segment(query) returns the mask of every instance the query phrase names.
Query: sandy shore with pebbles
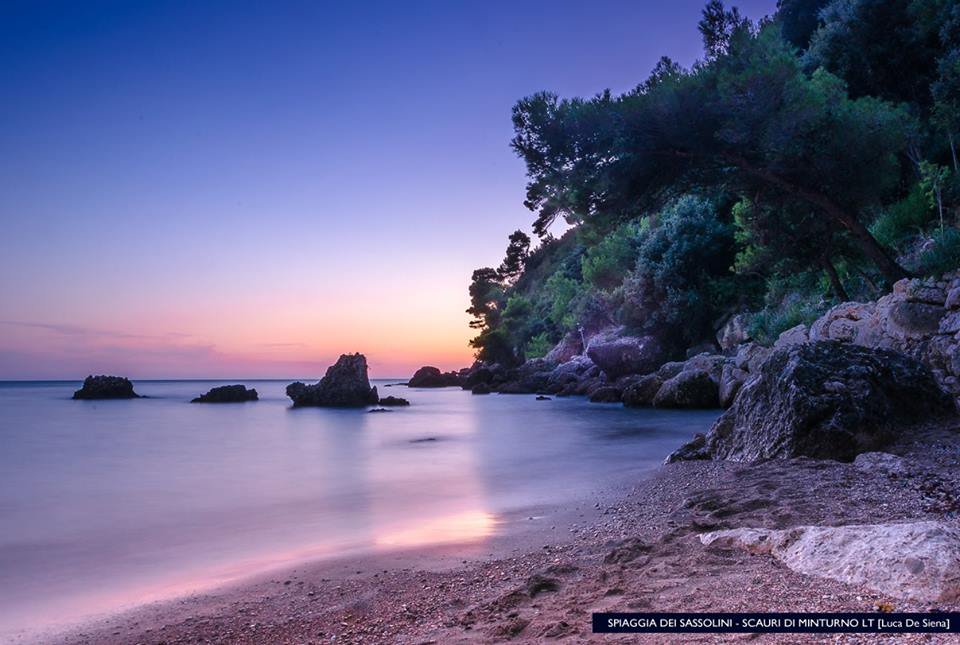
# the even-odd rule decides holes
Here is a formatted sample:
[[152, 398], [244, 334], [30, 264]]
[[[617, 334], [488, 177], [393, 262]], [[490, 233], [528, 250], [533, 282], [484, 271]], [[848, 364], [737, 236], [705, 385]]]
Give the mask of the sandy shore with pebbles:
[[[769, 556], [754, 556], [739, 550], [702, 546], [698, 533], [742, 526], [780, 528], [810, 524], [833, 525], [935, 519], [956, 522], [960, 501], [960, 431], [941, 425], [910, 434], [915, 438], [889, 449], [912, 464], [909, 477], [860, 469], [852, 464], [802, 459], [751, 464], [691, 462], [662, 467], [629, 487], [565, 509], [537, 509], [505, 519], [505, 528], [498, 536], [479, 543], [447, 545], [308, 564], [201, 595], [153, 605], [102, 620], [54, 640], [60, 643], [387, 643], [592, 642], [867, 642], [878, 637], [861, 635], [681, 635], [620, 636], [591, 634], [591, 613], [599, 611], [874, 611], [885, 604], [899, 611], [960, 610], [960, 604], [931, 605], [906, 602], [832, 580], [796, 574]], [[898, 642], [942, 642], [947, 637], [913, 635], [892, 637]]]

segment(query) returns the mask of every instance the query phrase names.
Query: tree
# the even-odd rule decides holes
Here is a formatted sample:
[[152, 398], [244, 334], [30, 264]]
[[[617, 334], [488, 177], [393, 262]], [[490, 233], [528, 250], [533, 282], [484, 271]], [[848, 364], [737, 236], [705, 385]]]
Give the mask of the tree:
[[[864, 213], [898, 188], [902, 166], [898, 155], [905, 150], [915, 124], [904, 110], [874, 98], [849, 99], [842, 80], [822, 70], [808, 76], [777, 30], [769, 25], [756, 34], [733, 39], [725, 55], [685, 73], [615, 98], [605, 94], [590, 101], [558, 101], [554, 95], [537, 95], [520, 102], [515, 109], [515, 150], [526, 160], [529, 178], [527, 206], [538, 212], [538, 221], [549, 220], [564, 212], [573, 221], [630, 219], [683, 191], [724, 186], [740, 194], [772, 193], [803, 202], [837, 229], [849, 233], [890, 284], [907, 275], [863, 225]], [[593, 137], [583, 126], [599, 120], [606, 125]]]
[[919, 169], [921, 177], [920, 185], [922, 189], [929, 198], [931, 206], [935, 206], [938, 210], [940, 228], [941, 234], [944, 229], [943, 206], [943, 188], [949, 176], [949, 170], [945, 167], [934, 164], [927, 161], [922, 161], [919, 165]]
[[503, 288], [499, 280], [498, 272], [492, 268], [487, 267], [474, 270], [472, 276], [471, 283], [468, 290], [471, 306], [465, 311], [474, 318], [470, 321], [470, 327], [477, 329], [485, 329], [494, 326], [499, 301], [503, 296]]
[[943, 0], [833, 0], [820, 12], [823, 24], [813, 35], [805, 59], [810, 70], [822, 67], [846, 81], [852, 97], [873, 96], [891, 101], [913, 103], [925, 112], [931, 105], [930, 86], [936, 74], [936, 62], [940, 50], [939, 31], [943, 7], [947, 5]]
[[727, 10], [721, 0], [710, 0], [702, 11], [702, 18], [697, 25], [702, 37], [705, 52], [708, 58], [716, 58], [726, 53], [734, 39], [742, 35], [749, 35], [752, 25], [749, 19], [741, 15], [736, 7]]
[[509, 284], [515, 281], [522, 273], [524, 269], [524, 264], [529, 254], [531, 241], [529, 237], [519, 229], [509, 236], [509, 241], [504, 260], [497, 270], [498, 276], [502, 282]]
[[784, 39], [799, 49], [806, 49], [812, 36], [821, 24], [819, 14], [824, 7], [829, 4], [830, 0], [779, 0], [777, 5], [778, 9], [776, 15], [780, 25], [782, 35]]

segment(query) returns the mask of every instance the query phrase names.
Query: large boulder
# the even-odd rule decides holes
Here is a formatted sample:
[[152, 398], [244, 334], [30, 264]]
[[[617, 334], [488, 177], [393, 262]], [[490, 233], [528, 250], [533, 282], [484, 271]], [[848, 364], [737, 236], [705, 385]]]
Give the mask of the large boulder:
[[72, 399], [79, 400], [121, 399], [140, 398], [134, 391], [131, 381], [124, 377], [101, 375], [96, 376], [90, 375], [85, 378], [81, 389], [74, 392]]
[[708, 458], [744, 461], [773, 458], [806, 457], [852, 461], [858, 453], [875, 450], [888, 444], [905, 425], [954, 411], [951, 400], [938, 386], [928, 368], [914, 359], [890, 350], [874, 350], [833, 341], [823, 341], [790, 346], [774, 352], [761, 367], [758, 374], [744, 383], [733, 404], [713, 426], [704, 440], [696, 439], [701, 449], [693, 450], [688, 446], [668, 457], [668, 461], [693, 458]]
[[400, 397], [390, 396], [379, 399], [379, 405], [384, 406], [397, 406], [401, 407], [410, 405], [410, 402], [406, 399]]
[[544, 358], [549, 361], [556, 363], [564, 363], [569, 361], [578, 355], [582, 354], [584, 349], [582, 335], [578, 330], [567, 332], [555, 347], [548, 352]]
[[407, 383], [408, 387], [433, 388], [455, 386], [460, 387], [464, 380], [458, 372], [442, 372], [439, 368], [431, 366], [424, 366], [417, 370]]
[[755, 554], [770, 554], [798, 573], [833, 579], [844, 583], [858, 585], [898, 598], [922, 602], [954, 602], [960, 599], [960, 528], [933, 520], [900, 524], [829, 526], [804, 526], [781, 530], [741, 528], [701, 534], [700, 539], [703, 544], [724, 548], [740, 548]]
[[712, 378], [710, 373], [702, 369], [690, 369], [682, 371], [674, 377], [664, 381], [653, 400], [653, 406], [661, 408], [714, 408], [719, 406], [718, 382]]
[[661, 340], [654, 336], [628, 336], [622, 327], [609, 329], [592, 337], [587, 345], [586, 354], [611, 380], [630, 374], [643, 374], [654, 372], [668, 356], [668, 352]]
[[192, 400], [191, 403], [228, 403], [254, 401], [258, 400], [258, 392], [254, 389], [248, 389], [241, 384], [216, 387], [212, 388], [206, 393]]
[[293, 401], [294, 407], [311, 406], [334, 407], [361, 407], [378, 404], [379, 398], [376, 387], [371, 387], [369, 383], [367, 361], [361, 353], [341, 355], [336, 364], [328, 368], [324, 377], [315, 385], [306, 385], [300, 382], [293, 383], [287, 386], [286, 393]]
[[657, 373], [653, 373], [641, 377], [623, 390], [622, 396], [622, 400], [625, 406], [630, 407], [644, 407], [653, 405], [654, 400], [664, 382]]

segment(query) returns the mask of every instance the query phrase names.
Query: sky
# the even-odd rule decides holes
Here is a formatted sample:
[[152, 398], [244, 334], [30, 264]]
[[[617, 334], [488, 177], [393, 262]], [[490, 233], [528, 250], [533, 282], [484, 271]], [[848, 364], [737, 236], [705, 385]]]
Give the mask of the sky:
[[[534, 215], [524, 208], [525, 169], [510, 149], [510, 109], [518, 99], [543, 89], [573, 97], [628, 90], [644, 79], [662, 54], [688, 66], [703, 54], [696, 25], [703, 2], [583, 1], [293, 2], [51, 2], [0, 2], [0, 352], [0, 379], [77, 379], [93, 372], [142, 378], [318, 377], [342, 352], [364, 352], [374, 377], [404, 377], [423, 364], [453, 369], [471, 364], [467, 288], [473, 268], [498, 265], [513, 229], [529, 230]], [[752, 19], [773, 12], [776, 0], [744, 0], [736, 3]]]

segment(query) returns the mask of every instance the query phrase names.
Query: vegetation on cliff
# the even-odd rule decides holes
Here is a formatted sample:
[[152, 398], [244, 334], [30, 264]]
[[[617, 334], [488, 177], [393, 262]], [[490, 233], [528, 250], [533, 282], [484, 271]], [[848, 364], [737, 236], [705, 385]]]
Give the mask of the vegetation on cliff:
[[711, 339], [729, 316], [746, 311], [754, 338], [768, 339], [801, 322], [809, 322], [838, 301], [876, 298], [901, 276], [938, 273], [960, 265], [960, 165], [956, 149], [960, 126], [960, 3], [950, 0], [781, 0], [777, 14], [756, 24], [715, 0], [706, 5], [700, 25], [705, 57], [686, 70], [665, 57], [632, 92], [565, 99], [544, 91], [518, 101], [513, 112], [513, 149], [526, 162], [528, 178], [526, 205], [534, 214], [535, 245], [523, 231], [513, 232], [501, 266], [475, 270], [470, 288], [472, 325], [479, 333], [472, 342], [481, 360], [509, 364], [544, 355], [569, 332], [618, 324], [637, 334], [655, 334], [679, 351]]

